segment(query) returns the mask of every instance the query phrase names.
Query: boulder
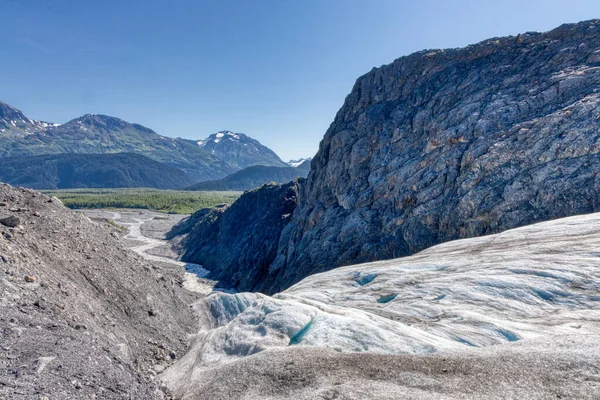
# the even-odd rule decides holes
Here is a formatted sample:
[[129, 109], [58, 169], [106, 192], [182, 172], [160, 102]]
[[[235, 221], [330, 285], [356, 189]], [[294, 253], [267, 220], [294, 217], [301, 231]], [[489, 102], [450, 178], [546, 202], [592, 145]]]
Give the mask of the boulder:
[[3, 226], [11, 227], [13, 228], [18, 226], [21, 222], [20, 223], [20, 218], [14, 215], [0, 215], [0, 224], [5, 225]]

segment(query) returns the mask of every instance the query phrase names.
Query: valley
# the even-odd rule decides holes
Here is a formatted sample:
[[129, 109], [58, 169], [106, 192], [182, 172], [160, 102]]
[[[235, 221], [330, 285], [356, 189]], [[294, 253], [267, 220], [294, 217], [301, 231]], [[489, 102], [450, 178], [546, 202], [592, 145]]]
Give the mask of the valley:
[[208, 272], [201, 265], [178, 261], [178, 255], [173, 251], [172, 246], [165, 238], [165, 234], [178, 222], [187, 216], [183, 214], [168, 214], [143, 210], [120, 210], [116, 209], [108, 210], [99, 209], [89, 210], [78, 210], [91, 219], [106, 224], [110, 227], [118, 227], [117, 231], [124, 246], [138, 254], [150, 263], [165, 268], [185, 271], [182, 285], [186, 290], [203, 295], [209, 295], [217, 282], [204, 279]]
[[[358, 77], [325, 131], [314, 158], [299, 158], [310, 146], [289, 133], [309, 138], [310, 120], [318, 121], [322, 97], [345, 75], [316, 75], [333, 62], [326, 57], [307, 57], [300, 40], [313, 29], [299, 31], [292, 41], [270, 42], [259, 52], [231, 53], [214, 38], [235, 34], [236, 43], [257, 34], [229, 11], [210, 34], [194, 35], [194, 46], [178, 47], [188, 36], [169, 40], [172, 29], [160, 30], [166, 62], [142, 64], [151, 70], [178, 65], [167, 86], [161, 74], [152, 74], [152, 86], [139, 92], [137, 101], [127, 101], [126, 94], [145, 82], [143, 67], [113, 97], [114, 107], [98, 95], [99, 108], [156, 121], [166, 131], [194, 139], [164, 136], [145, 126], [102, 114], [85, 114], [60, 124], [31, 119], [7, 103], [0, 102], [0, 399], [29, 400], [109, 399], [152, 400], [559, 399], [600, 400], [600, 19], [560, 25], [551, 30], [485, 39], [463, 47], [423, 50], [403, 55]], [[347, 26], [364, 26], [365, 43], [338, 42], [335, 50], [362, 60], [365, 46], [389, 45], [390, 33], [368, 40], [369, 31], [383, 25], [389, 13], [377, 10], [376, 26], [363, 16], [335, 29], [347, 42]], [[242, 122], [277, 144], [287, 162], [260, 141], [243, 133], [216, 129], [215, 125], [239, 126]], [[293, 64], [265, 62], [263, 51], [293, 49]], [[185, 25], [186, 12], [176, 14], [177, 31], [213, 25], [200, 17]], [[345, 16], [335, 9], [336, 18], [305, 21], [328, 29]], [[146, 21], [168, 24], [169, 6]], [[392, 37], [397, 45], [423, 41], [416, 35]], [[151, 5], [149, 1], [127, 20], [134, 26]], [[96, 101], [89, 98], [73, 106], [77, 115]], [[126, 25], [115, 36], [127, 49]], [[219, 66], [208, 75], [202, 69], [216, 58]], [[102, 68], [121, 53], [112, 45], [115, 57], [103, 55]], [[52, 115], [63, 116], [64, 98]], [[322, 42], [335, 59], [340, 58], [326, 40]], [[176, 93], [163, 102], [166, 87]], [[194, 91], [183, 105], [186, 87]], [[291, 79], [302, 72], [306, 83]], [[79, 18], [92, 28], [93, 18]], [[224, 53], [210, 58], [213, 47]], [[296, 107], [303, 98], [312, 106]], [[306, 97], [296, 91], [306, 84]], [[41, 48], [20, 40], [20, 46]], [[389, 19], [396, 28], [401, 17]], [[207, 37], [211, 46], [198, 46]], [[262, 19], [253, 13], [252, 24]]]
[[143, 188], [134, 188], [132, 189], [77, 189], [44, 191], [44, 193], [55, 196], [61, 200], [65, 206], [75, 209], [98, 208], [136, 208], [167, 213], [186, 214], [192, 213], [202, 208], [215, 206], [221, 204], [231, 204], [243, 193], [232, 191], [204, 191], [200, 192], [190, 191], [162, 190]]
[[[431, 369], [443, 371], [437, 378], [438, 390], [452, 396], [466, 395], [476, 390], [489, 396], [500, 395], [493, 389], [462, 381], [462, 390], [449, 383], [458, 378], [465, 370], [475, 368], [490, 380], [509, 379], [509, 371], [496, 376], [493, 371], [520, 363], [530, 370], [534, 359], [553, 359], [554, 367], [520, 374], [521, 383], [513, 386], [508, 393], [541, 393], [584, 398], [600, 389], [594, 382], [600, 371], [590, 365], [600, 360], [592, 353], [583, 352], [591, 342], [600, 339], [600, 309], [597, 304], [600, 288], [595, 248], [600, 244], [599, 215], [593, 214], [538, 224], [492, 236], [452, 242], [431, 248], [412, 257], [337, 269], [328, 273], [315, 275], [271, 298], [257, 294], [214, 291], [215, 282], [204, 278], [209, 272], [200, 266], [181, 262], [165, 237], [172, 227], [190, 216], [159, 213], [146, 210], [96, 210], [79, 210], [94, 221], [125, 227], [128, 231], [120, 233], [122, 243], [150, 263], [165, 269], [185, 269], [182, 285], [200, 320], [202, 334], [195, 337], [189, 352], [164, 372], [162, 377], [177, 396], [199, 399], [223, 398], [224, 393], [246, 393], [264, 385], [270, 388], [271, 372], [259, 369], [262, 379], [256, 382], [231, 381], [225, 386], [214, 379], [218, 376], [236, 371], [243, 376], [258, 367], [246, 363], [246, 356], [258, 352], [271, 364], [282, 351], [291, 359], [320, 370], [324, 380], [318, 385], [323, 393], [330, 391], [346, 396], [361, 394], [391, 399], [407, 390], [416, 395], [427, 387], [429, 381], [419, 371], [408, 388], [401, 371]], [[324, 365], [346, 368], [358, 361], [367, 365], [370, 375], [360, 387], [344, 385], [327, 387], [338, 377]], [[291, 397], [308, 395], [309, 386], [301, 385], [295, 389], [283, 387], [272, 395]], [[310, 382], [315, 378], [293, 368], [284, 367], [290, 373], [281, 379], [293, 381], [294, 373]], [[493, 345], [494, 366], [481, 359], [481, 349]], [[387, 373], [378, 366], [384, 359], [401, 377], [389, 380]], [[552, 376], [553, 384], [545, 387], [533, 383], [541, 376]], [[383, 354], [402, 355], [401, 360], [385, 359]], [[574, 385], [572, 376], [580, 376], [582, 381]], [[559, 344], [549, 342], [560, 336]], [[578, 362], [569, 358], [576, 353]]]

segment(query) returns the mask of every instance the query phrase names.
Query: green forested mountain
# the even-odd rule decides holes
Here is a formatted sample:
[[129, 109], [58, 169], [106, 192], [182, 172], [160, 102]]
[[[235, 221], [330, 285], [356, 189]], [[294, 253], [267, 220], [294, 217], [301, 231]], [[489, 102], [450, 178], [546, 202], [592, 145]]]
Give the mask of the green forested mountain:
[[264, 166], [259, 165], [252, 166], [236, 172], [224, 178], [217, 180], [200, 182], [188, 187], [187, 190], [228, 190], [241, 191], [253, 189], [272, 182], [277, 183], [287, 183], [299, 177], [306, 177], [308, 173], [308, 168], [303, 167], [286, 167]]
[[142, 155], [129, 153], [119, 153], [115, 154], [65, 154], [0, 158], [0, 181], [13, 185], [39, 189], [94, 188], [113, 188], [146, 187], [165, 189], [173, 189], [185, 187], [190, 184], [191, 180], [183, 171], [156, 161]]

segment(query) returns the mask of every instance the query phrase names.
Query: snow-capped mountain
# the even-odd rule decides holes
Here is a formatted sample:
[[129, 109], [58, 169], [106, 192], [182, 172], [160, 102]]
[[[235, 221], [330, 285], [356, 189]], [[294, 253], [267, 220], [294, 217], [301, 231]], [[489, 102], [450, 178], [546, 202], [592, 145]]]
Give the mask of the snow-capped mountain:
[[35, 133], [41, 131], [50, 127], [59, 126], [59, 125], [27, 118], [21, 111], [5, 103], [0, 101], [0, 136], [23, 136]]
[[295, 168], [300, 166], [304, 163], [307, 162], [311, 163], [310, 162], [312, 159], [312, 157], [307, 157], [309, 158], [302, 158], [295, 160], [291, 160], [287, 162], [288, 165]]
[[197, 141], [198, 146], [208, 151], [224, 161], [240, 169], [255, 165], [277, 166], [284, 167], [289, 165], [282, 161], [273, 151], [256, 140], [242, 133], [236, 133], [229, 131], [221, 131], [211, 135], [206, 139]]
[[243, 134], [224, 131], [216, 133], [201, 141], [163, 136], [149, 128], [114, 117], [100, 114], [87, 114], [62, 124], [48, 123], [28, 118], [20, 110], [0, 101], [0, 158], [11, 157], [25, 157], [42, 155], [73, 154], [135, 153], [184, 171], [192, 183], [203, 181], [220, 179], [236, 171], [255, 165], [290, 167], [271, 150], [256, 140]]

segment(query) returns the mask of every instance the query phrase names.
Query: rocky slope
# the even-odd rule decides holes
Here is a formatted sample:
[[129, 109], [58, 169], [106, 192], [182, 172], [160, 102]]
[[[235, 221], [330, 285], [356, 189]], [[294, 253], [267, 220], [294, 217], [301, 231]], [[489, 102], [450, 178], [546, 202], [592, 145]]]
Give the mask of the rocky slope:
[[259, 282], [264, 285], [268, 280], [268, 268], [276, 255], [276, 245], [283, 227], [287, 224], [296, 205], [300, 183], [296, 181], [281, 185], [265, 185], [260, 188], [245, 193], [229, 207], [225, 205], [214, 209], [202, 209], [179, 223], [167, 234], [167, 238], [182, 237], [180, 245], [185, 250], [181, 260], [199, 264], [210, 271], [209, 278], [219, 280], [221, 286], [244, 291], [257, 290]]
[[193, 306], [203, 322], [190, 351], [161, 376], [177, 394], [187, 399], [266, 398], [312, 399], [317, 398], [390, 398], [488, 399], [525, 398], [539, 399], [560, 398], [597, 399], [600, 395], [600, 258], [596, 255], [600, 241], [600, 214], [590, 214], [536, 224], [484, 237], [454, 241], [438, 245], [410, 257], [346, 267], [311, 276], [272, 298], [259, 293], [213, 294]]
[[265, 184], [274, 183], [283, 184], [294, 180], [297, 178], [306, 178], [309, 170], [309, 163], [305, 162], [295, 167], [282, 167], [255, 165], [233, 173], [219, 180], [207, 181], [197, 183], [186, 188], [188, 190], [196, 190], [243, 191], [257, 188]]
[[311, 274], [340, 266], [407, 255], [444, 241], [489, 234], [539, 221], [597, 211], [600, 200], [600, 20], [562, 26], [546, 33], [529, 33], [512, 37], [490, 39], [461, 49], [424, 51], [400, 58], [359, 78], [323, 139], [299, 198], [299, 204], [280, 238], [277, 257], [269, 269], [275, 284], [264, 289], [268, 294], [280, 291]]
[[21, 399], [73, 399], [77, 398], [136, 399], [164, 398], [164, 394], [154, 376], [185, 351], [189, 333], [197, 327], [186, 303], [181, 300], [181, 271], [165, 270], [145, 263], [140, 256], [126, 250], [106, 228], [91, 221], [81, 213], [68, 210], [57, 200], [26, 189], [15, 189], [7, 185], [0, 184], [0, 335], [0, 398]]
[[130, 153], [117, 153], [115, 154], [66, 154], [20, 157], [0, 158], [0, 181], [11, 184], [36, 189], [102, 188], [128, 188], [137, 187], [167, 189], [180, 189], [190, 184], [191, 180], [183, 171], [138, 154]]
[[250, 166], [257, 165], [285, 167], [289, 166], [284, 162], [271, 150], [256, 140], [241, 133], [236, 133], [229, 131], [222, 131], [211, 135], [206, 139], [198, 141], [198, 146], [234, 166], [238, 169], [242, 169]]

